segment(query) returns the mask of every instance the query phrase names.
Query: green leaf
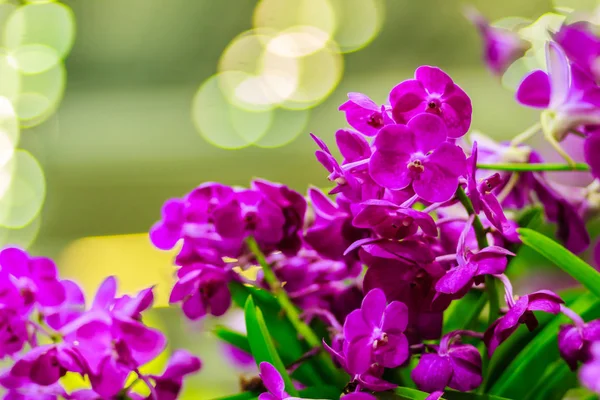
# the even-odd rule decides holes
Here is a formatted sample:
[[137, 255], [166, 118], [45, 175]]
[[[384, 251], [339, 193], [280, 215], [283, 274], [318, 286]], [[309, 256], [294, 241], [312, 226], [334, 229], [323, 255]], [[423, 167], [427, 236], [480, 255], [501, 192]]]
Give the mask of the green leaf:
[[302, 399], [314, 399], [337, 400], [340, 398], [340, 390], [333, 386], [326, 386], [311, 387], [300, 390], [299, 394]]
[[[561, 324], [567, 323], [571, 321], [562, 315], [558, 315], [551, 320], [521, 351], [504, 370], [502, 375], [491, 388], [489, 392], [496, 395], [522, 399], [531, 389], [533, 384], [537, 383], [543, 377], [548, 366], [559, 359], [557, 340], [558, 330]], [[570, 308], [585, 320], [600, 318], [600, 301], [590, 293], [586, 293], [573, 302]]]
[[523, 243], [532, 248], [545, 257], [574, 278], [598, 297], [600, 298], [600, 273], [588, 264], [556, 242], [551, 239], [532, 230], [525, 228], [519, 228], [518, 232]]
[[426, 399], [429, 394], [415, 389], [403, 387], [398, 387], [393, 391], [382, 392], [376, 394], [376, 397], [381, 400], [422, 400]]
[[250, 345], [246, 336], [238, 332], [234, 331], [222, 326], [216, 326], [213, 330], [216, 336], [225, 342], [239, 349], [248, 353], [251, 353]]
[[482, 291], [472, 290], [459, 300], [453, 301], [448, 309], [444, 314], [444, 326], [443, 331], [446, 333], [460, 329], [474, 329], [480, 314], [487, 302], [487, 298]]
[[[277, 351], [285, 365], [290, 365], [298, 360], [304, 354], [310, 349], [299, 338], [297, 332], [282, 312], [277, 300], [269, 293], [261, 289], [251, 286], [244, 285], [237, 282], [233, 282], [229, 286], [234, 302], [243, 308], [248, 298], [252, 297], [255, 303], [261, 310]], [[320, 386], [326, 383], [319, 374], [315, 361], [311, 359], [300, 366], [292, 373], [293, 378], [308, 386]]]
[[511, 400], [506, 398], [488, 394], [481, 394], [469, 392], [465, 393], [466, 392], [461, 392], [449, 390], [444, 393], [444, 398], [448, 400]]
[[529, 392], [523, 400], [534, 400], [538, 399], [549, 400], [561, 400], [569, 390], [577, 385], [578, 379], [576, 373], [571, 370], [563, 359], [558, 359], [553, 364], [553, 365], [547, 368], [545, 374]]
[[285, 383], [285, 391], [292, 396], [297, 395], [297, 391], [293, 385], [292, 381], [286, 370], [285, 366], [278, 354], [265, 323], [261, 310], [254, 305], [253, 297], [249, 296], [246, 302], [245, 311], [245, 317], [248, 334], [248, 338], [253, 356], [258, 366], [263, 362], [268, 362], [274, 366], [280, 373]]

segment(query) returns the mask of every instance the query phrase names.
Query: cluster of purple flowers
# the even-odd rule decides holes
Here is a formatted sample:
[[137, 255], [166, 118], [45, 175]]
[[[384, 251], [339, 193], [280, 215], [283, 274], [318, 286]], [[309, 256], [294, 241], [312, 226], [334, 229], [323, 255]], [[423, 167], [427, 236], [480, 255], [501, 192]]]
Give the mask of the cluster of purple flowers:
[[[600, 40], [586, 23], [565, 24], [547, 45], [547, 71], [534, 71], [525, 76], [515, 96], [524, 105], [543, 109], [539, 126], [507, 143], [497, 143], [480, 134], [464, 139], [471, 126], [472, 110], [470, 97], [440, 68], [421, 65], [413, 76], [392, 88], [386, 104], [379, 105], [363, 94], [351, 93], [341, 107], [351, 128], [337, 130], [335, 139], [341, 162], [319, 136], [311, 135], [317, 146], [316, 158], [328, 172], [332, 187], [328, 194], [311, 187], [306, 196], [280, 184], [255, 179], [247, 189], [205, 182], [185, 196], [165, 202], [161, 220], [150, 229], [150, 241], [161, 250], [176, 249], [176, 280], [169, 299], [191, 320], [225, 314], [232, 305], [231, 282], [271, 290], [295, 329], [299, 326], [327, 334], [322, 338], [326, 361], [345, 371], [346, 388], [339, 388], [345, 400], [374, 400], [374, 394], [396, 388], [388, 372], [398, 368], [411, 368], [410, 377], [418, 389], [430, 393], [429, 400], [440, 398], [447, 388], [465, 392], [477, 389], [484, 381], [483, 364], [523, 325], [532, 332], [539, 323], [535, 313], [564, 314], [574, 322], [556, 333], [560, 355], [588, 389], [600, 394], [600, 320], [584, 322], [556, 293], [543, 289], [515, 297], [506, 269], [520, 243], [516, 214], [528, 207], [542, 204], [546, 220], [557, 225], [556, 237], [573, 253], [582, 253], [593, 243], [585, 223], [600, 212], [598, 179], [586, 188], [564, 188], [541, 169], [517, 167], [544, 163], [540, 154], [522, 142], [540, 131], [571, 168], [572, 160], [559, 144], [569, 135], [579, 135], [592, 177], [600, 179], [600, 63]], [[17, 248], [0, 251], [0, 354], [15, 361], [0, 376], [9, 399], [44, 398], [96, 399], [117, 398], [168, 400], [178, 397], [184, 377], [200, 369], [200, 360], [184, 351], [175, 351], [162, 375], [146, 375], [139, 369], [164, 351], [167, 339], [160, 331], [144, 325], [142, 317], [153, 303], [152, 287], [131, 296], [117, 297], [115, 278], [105, 279], [88, 308], [81, 290], [74, 282], [60, 279], [50, 259], [31, 257]], [[484, 38], [488, 66], [499, 75], [528, 48], [515, 33], [491, 26], [475, 12], [471, 16]], [[489, 295], [489, 324], [444, 332], [444, 318], [449, 307], [468, 295], [484, 291]], [[297, 399], [283, 369], [264, 361], [260, 365], [260, 400]], [[88, 378], [91, 388], [67, 393], [59, 382], [68, 373]], [[505, 306], [499, 308], [496, 288], [503, 285]], [[263, 267], [254, 280], [245, 272], [259, 265]], [[315, 343], [301, 363], [321, 350]], [[135, 393], [140, 381], [146, 386], [145, 394]]]
[[[85, 298], [79, 286], [72, 281], [59, 279], [55, 264], [48, 258], [32, 257], [18, 248], [5, 248], [0, 254], [0, 354], [13, 360], [11, 366], [0, 373], [0, 384], [5, 390], [7, 399], [103, 399], [124, 396], [134, 399], [149, 398], [167, 400], [177, 397], [182, 385], [183, 377], [200, 369], [200, 360], [183, 350], [178, 350], [173, 353], [165, 370], [161, 375], [146, 375], [139, 371], [141, 367], [157, 357], [166, 347], [166, 338], [161, 332], [145, 325], [142, 320], [143, 313], [151, 307], [153, 300], [152, 287], [142, 291], [136, 295], [117, 297], [116, 279], [108, 277], [99, 288], [90, 307], [86, 308]], [[66, 393], [59, 380], [67, 374], [76, 374], [89, 380], [92, 388]], [[144, 382], [150, 395], [137, 394], [132, 388], [135, 381]]]
[[[564, 313], [576, 321], [574, 326], [562, 326], [558, 341], [561, 354], [573, 369], [582, 363], [581, 380], [593, 391], [596, 387], [600, 340], [596, 320], [585, 324], [553, 291], [541, 290], [515, 298], [511, 282], [505, 274], [513, 250], [520, 242], [515, 214], [528, 206], [542, 204], [547, 221], [557, 224], [557, 237], [571, 252], [582, 253], [592, 242], [584, 223], [597, 213], [598, 184], [567, 190], [542, 171], [501, 169], [496, 172], [478, 168], [482, 164], [543, 164], [542, 156], [522, 142], [539, 130], [563, 156], [559, 142], [571, 133], [585, 136], [585, 152], [593, 175], [599, 177], [596, 155], [600, 141], [600, 90], [594, 55], [583, 54], [576, 42], [582, 37], [595, 44], [583, 52], [600, 51], [600, 41], [583, 24], [564, 25], [547, 46], [548, 71], [535, 71], [524, 77], [515, 98], [525, 105], [544, 109], [540, 128], [507, 143], [497, 143], [481, 135], [473, 135], [469, 144], [464, 137], [471, 125], [472, 108], [469, 96], [439, 67], [420, 66], [413, 77], [391, 88], [388, 104], [379, 105], [363, 94], [352, 92], [340, 107], [352, 129], [339, 129], [334, 138], [343, 160], [339, 161], [324, 141], [312, 134], [318, 148], [315, 156], [328, 172], [334, 199], [311, 187], [306, 198], [283, 185], [256, 180], [249, 189], [205, 183], [181, 199], [170, 200], [163, 206], [163, 218], [150, 231], [152, 243], [164, 250], [182, 244], [175, 261], [179, 267], [170, 302], [181, 302], [184, 314], [192, 320], [208, 314], [222, 315], [231, 305], [228, 283], [233, 280], [270, 289], [261, 272], [254, 283], [239, 272], [259, 264], [246, 241], [253, 237], [277, 279], [308, 324], [316, 317], [330, 328], [323, 344], [338, 366], [349, 374], [347, 390], [358, 399], [397, 386], [383, 378], [386, 370], [408, 366], [412, 357], [419, 359], [410, 376], [418, 388], [438, 399], [447, 387], [464, 392], [478, 388], [482, 381], [482, 357], [488, 357], [523, 324], [533, 331], [538, 323], [534, 312]], [[484, 331], [458, 330], [442, 334], [444, 313], [451, 304], [475, 289], [491, 291], [499, 282], [505, 287], [505, 305]], [[472, 14], [486, 44], [486, 59], [493, 72], [500, 74], [528, 48], [513, 32], [491, 27], [480, 15]], [[288, 399], [281, 376], [273, 366], [264, 362], [259, 369], [267, 391], [260, 399]], [[472, 342], [480, 340], [488, 350], [484, 355]]]

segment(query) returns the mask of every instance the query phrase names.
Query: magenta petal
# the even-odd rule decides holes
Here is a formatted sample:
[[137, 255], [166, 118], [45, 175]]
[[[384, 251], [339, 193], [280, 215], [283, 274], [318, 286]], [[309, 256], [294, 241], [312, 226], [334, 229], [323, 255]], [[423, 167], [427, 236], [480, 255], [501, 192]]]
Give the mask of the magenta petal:
[[181, 230], [178, 226], [178, 229], [174, 229], [166, 224], [162, 221], [159, 221], [152, 226], [149, 233], [150, 240], [154, 246], [161, 250], [169, 250], [174, 247], [181, 236]]
[[386, 297], [384, 293], [381, 289], [373, 289], [369, 291], [363, 300], [361, 307], [362, 314], [365, 321], [372, 327], [380, 327], [385, 309], [386, 309]]
[[533, 107], [540, 108], [548, 108], [550, 101], [550, 93], [551, 91], [549, 78], [547, 73], [540, 70], [536, 70], [527, 75], [523, 80], [517, 89], [516, 96], [517, 100], [522, 104]]
[[6, 248], [0, 251], [0, 265], [3, 270], [17, 277], [28, 276], [29, 274], [29, 258], [26, 252], [20, 249], [16, 248]]
[[183, 301], [182, 310], [187, 318], [191, 320], [197, 319], [206, 315], [206, 307], [203, 301], [199, 292], [196, 292], [190, 297]]
[[117, 286], [117, 282], [115, 276], [109, 276], [103, 281], [98, 289], [91, 308], [103, 309], [107, 309], [113, 302], [116, 295]]
[[448, 385], [453, 389], [464, 392], [465, 392], [478, 388], [482, 381], [482, 363], [481, 356], [478, 350], [471, 345], [456, 345], [451, 350], [451, 361], [454, 372]]
[[541, 311], [554, 314], [558, 314], [560, 311], [560, 304], [563, 304], [564, 302], [560, 297], [551, 291], [547, 290], [540, 290], [542, 291], [535, 292], [528, 295], [529, 302], [528, 306], [528, 310], [533, 311]]
[[111, 398], [119, 393], [124, 386], [126, 379], [130, 372], [126, 367], [118, 362], [108, 355], [101, 364], [98, 375], [91, 375], [90, 379], [93, 389], [104, 398]]
[[373, 143], [373, 146], [378, 150], [392, 153], [399, 152], [405, 154], [410, 154], [417, 150], [417, 146], [415, 134], [409, 127], [399, 124], [394, 124], [392, 125], [387, 125], [380, 130]]
[[217, 288], [215, 293], [209, 298], [209, 302], [210, 310], [211, 314], [215, 316], [220, 316], [224, 314], [229, 308], [231, 304], [231, 296], [227, 285], [224, 283]]
[[365, 337], [349, 343], [346, 353], [348, 371], [352, 374], [363, 374], [369, 369], [372, 363], [372, 343], [370, 338]]
[[344, 336], [347, 341], [353, 341], [360, 337], [362, 337], [370, 335], [372, 331], [371, 327], [367, 324], [363, 317], [361, 310], [358, 309], [351, 312], [346, 318], [344, 325]]
[[472, 263], [468, 263], [463, 266], [460, 266], [447, 272], [444, 276], [439, 279], [436, 284], [436, 290], [439, 292], [449, 294], [455, 294], [460, 292], [464, 289], [472, 284], [472, 280], [477, 272], [477, 265]]
[[444, 93], [448, 85], [453, 85], [452, 79], [444, 72], [440, 68], [436, 67], [428, 66], [420, 66], [415, 72], [415, 79], [419, 81], [427, 89], [429, 93], [436, 93], [440, 94]]
[[403, 364], [410, 356], [409, 345], [408, 340], [404, 334], [388, 334], [388, 344], [383, 353], [376, 354], [375, 359], [381, 366], [388, 368], [394, 368]]
[[346, 162], [352, 162], [367, 158], [370, 156], [371, 152], [370, 146], [366, 139], [360, 134], [347, 130], [341, 129], [336, 132], [336, 142], [340, 151]]
[[447, 357], [441, 357], [436, 354], [424, 354], [421, 358], [416, 368], [412, 371], [411, 376], [418, 388], [423, 391], [431, 392], [444, 390], [451, 378], [452, 374], [452, 367], [450, 361]]
[[466, 157], [463, 151], [455, 145], [448, 143], [443, 143], [424, 161], [424, 170], [420, 175], [419, 180], [413, 181], [413, 186], [415, 193], [425, 200], [431, 202], [441, 202], [449, 200], [454, 194], [458, 186], [458, 177], [462, 175], [466, 174]]
[[383, 317], [383, 322], [381, 327], [382, 331], [388, 333], [399, 334], [405, 331], [408, 324], [408, 309], [406, 305], [398, 301], [392, 301], [386, 308]]
[[285, 392], [285, 385], [284, 381], [279, 372], [273, 365], [267, 362], [261, 362], [259, 368], [260, 366], [260, 376], [265, 386], [270, 393], [274, 395], [279, 399], [283, 399], [287, 396]]
[[424, 102], [427, 96], [427, 94], [420, 82], [416, 80], [406, 80], [393, 88], [390, 93], [389, 97], [389, 101], [392, 108], [392, 113], [394, 120], [398, 123], [406, 123], [416, 111], [424, 107]]
[[552, 108], [558, 107], [566, 102], [568, 97], [571, 84], [571, 72], [568, 60], [564, 52], [557, 43], [551, 41], [546, 43], [546, 60], [551, 89], [550, 100], [549, 106]]
[[592, 134], [585, 140], [584, 145], [585, 160], [590, 166], [591, 171], [593, 176], [600, 179], [600, 133], [597, 132]]
[[372, 156], [369, 163], [369, 169], [371, 177], [376, 183], [389, 189], [404, 189], [410, 185], [411, 179], [407, 165], [410, 160], [410, 156], [405, 153], [382, 152], [376, 151]]
[[[423, 113], [414, 117], [408, 122], [407, 126], [413, 133], [415, 150], [417, 150], [425, 154], [430, 151], [436, 149], [440, 144], [446, 140], [447, 134], [446, 126], [441, 118], [433, 114]], [[403, 147], [402, 147], [403, 151], [408, 151]]]

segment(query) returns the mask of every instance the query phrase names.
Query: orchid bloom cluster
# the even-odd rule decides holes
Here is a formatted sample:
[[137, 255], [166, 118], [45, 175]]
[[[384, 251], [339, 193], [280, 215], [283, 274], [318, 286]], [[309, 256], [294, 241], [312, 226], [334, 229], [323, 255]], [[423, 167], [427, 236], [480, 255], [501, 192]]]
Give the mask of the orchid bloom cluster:
[[[64, 398], [77, 400], [119, 398], [143, 399], [150, 398], [165, 400], [175, 398], [181, 389], [183, 377], [200, 369], [200, 360], [184, 350], [178, 350], [173, 353], [162, 375], [146, 375], [139, 369], [165, 351], [166, 338], [161, 332], [143, 324], [143, 313], [151, 307], [153, 300], [153, 288], [148, 288], [133, 296], [116, 297], [117, 283], [113, 277], [108, 277], [102, 284], [88, 308], [81, 287], [72, 281], [58, 278], [56, 265], [48, 258], [31, 256], [18, 248], [6, 248], [0, 252], [0, 281], [2, 286], [0, 298], [0, 352], [2, 357], [12, 359], [12, 365], [1, 372], [0, 383], [7, 399], [49, 399]], [[78, 375], [88, 380], [91, 387], [67, 393], [59, 381], [68, 374]], [[138, 390], [139, 382], [143, 388], [140, 394]]]
[[[578, 382], [590, 392], [600, 394], [600, 281], [600, 274], [578, 256], [595, 245], [595, 263], [600, 266], [600, 248], [589, 224], [600, 215], [600, 39], [588, 23], [564, 24], [546, 45], [547, 69], [525, 75], [515, 97], [523, 105], [542, 109], [540, 123], [509, 141], [498, 143], [480, 134], [471, 134], [472, 100], [448, 74], [434, 66], [422, 66], [390, 90], [387, 103], [378, 104], [362, 93], [350, 93], [341, 108], [349, 126], [335, 132], [335, 149], [315, 134], [316, 156], [332, 185], [326, 192], [311, 186], [305, 196], [281, 184], [255, 179], [247, 189], [210, 182], [164, 204], [161, 219], [150, 229], [150, 241], [160, 250], [175, 250], [175, 281], [169, 300], [190, 320], [221, 316], [237, 306], [244, 307], [247, 334], [219, 327], [217, 335], [258, 366], [258, 376], [242, 384], [242, 392], [230, 399], [276, 400], [317, 398], [361, 400], [384, 398], [437, 399], [460, 392], [518, 398], [536, 398], [542, 387], [562, 396]], [[200, 370], [200, 359], [182, 350], [175, 351], [162, 375], [147, 375], [139, 369], [165, 351], [166, 336], [143, 323], [143, 315], [153, 304], [152, 288], [117, 298], [115, 278], [106, 278], [89, 307], [76, 283], [59, 279], [53, 262], [10, 247], [0, 252], [0, 353], [14, 362], [0, 377], [10, 399], [32, 398], [113, 399], [123, 398], [174, 399], [180, 394], [184, 377]], [[545, 289], [514, 294], [511, 266], [526, 245], [550, 258], [588, 290], [560, 293]], [[498, 75], [527, 50], [527, 44], [513, 32], [493, 27], [475, 12], [471, 16], [483, 37], [489, 70]], [[564, 164], [548, 163], [525, 141], [539, 132], [565, 160]], [[548, 171], [589, 171], [592, 183], [585, 187], [567, 187], [554, 181]], [[560, 144], [569, 135], [581, 136], [586, 163], [575, 163]], [[68, 373], [87, 378], [90, 388], [67, 393], [59, 380]], [[541, 213], [555, 229], [555, 241], [527, 228]], [[520, 393], [510, 385], [520, 376], [513, 368], [530, 368], [523, 372], [540, 380], [524, 384], [535, 393]], [[536, 364], [526, 351], [540, 351], [552, 366]]]

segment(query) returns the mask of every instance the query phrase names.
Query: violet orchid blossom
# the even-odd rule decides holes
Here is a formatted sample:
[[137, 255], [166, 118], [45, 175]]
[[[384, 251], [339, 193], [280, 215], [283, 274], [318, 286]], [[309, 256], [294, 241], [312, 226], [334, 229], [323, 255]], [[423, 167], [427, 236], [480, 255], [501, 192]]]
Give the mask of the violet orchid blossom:
[[406, 125], [388, 125], [381, 129], [375, 139], [373, 146], [375, 150], [369, 162], [369, 171], [375, 182], [389, 189], [404, 189], [411, 185], [417, 195], [426, 201], [433, 202], [443, 202], [450, 199], [458, 187], [458, 178], [466, 173], [466, 158], [463, 151], [457, 146], [446, 141], [447, 137], [447, 130], [442, 119], [434, 115], [425, 113], [414, 116]]

